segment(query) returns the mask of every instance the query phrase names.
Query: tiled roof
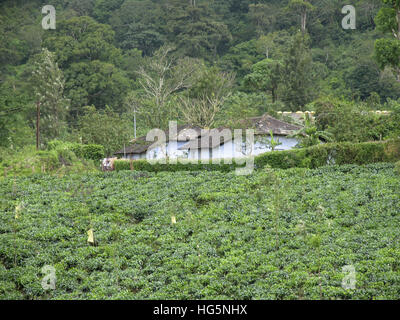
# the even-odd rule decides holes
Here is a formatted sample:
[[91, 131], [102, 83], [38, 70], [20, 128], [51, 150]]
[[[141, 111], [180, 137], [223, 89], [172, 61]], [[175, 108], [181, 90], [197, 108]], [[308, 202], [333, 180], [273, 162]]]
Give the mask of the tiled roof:
[[266, 114], [260, 117], [256, 117], [242, 120], [241, 124], [248, 128], [253, 128], [256, 135], [265, 134], [269, 134], [271, 130], [273, 134], [276, 135], [286, 136], [291, 134], [296, 131], [302, 129], [299, 126], [287, 123], [283, 121], [274, 118]]
[[[187, 125], [177, 127], [177, 135], [171, 137], [171, 140], [183, 142], [188, 141], [188, 143], [179, 148], [180, 150], [210, 148], [214, 148], [227, 142], [233, 139], [231, 131], [223, 131], [225, 130], [230, 130], [222, 127], [214, 129], [201, 129], [200, 127]], [[254, 129], [256, 135], [267, 134], [269, 135], [271, 130], [274, 135], [279, 135], [284, 136], [289, 135], [302, 128], [298, 126], [284, 122], [265, 114], [263, 116], [246, 119], [239, 121], [243, 127], [250, 129]], [[115, 153], [115, 155], [132, 154], [141, 154], [147, 151], [147, 149], [155, 143], [146, 141], [146, 136], [144, 136], [132, 141], [133, 144]], [[165, 130], [166, 142], [170, 140], [169, 134], [169, 130]]]

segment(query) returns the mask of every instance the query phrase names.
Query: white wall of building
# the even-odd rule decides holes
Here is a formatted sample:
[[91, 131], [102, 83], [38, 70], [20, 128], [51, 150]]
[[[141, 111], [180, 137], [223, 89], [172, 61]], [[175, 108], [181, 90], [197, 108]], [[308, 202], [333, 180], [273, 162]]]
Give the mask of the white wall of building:
[[[175, 142], [173, 141], [149, 150], [146, 153], [129, 155], [125, 158], [135, 160], [140, 159], [157, 160], [166, 158], [167, 155], [170, 158], [180, 158], [194, 160], [221, 159], [237, 158], [242, 157], [249, 156], [249, 149], [247, 152], [243, 141], [241, 150], [237, 150], [234, 141], [230, 141], [211, 150], [207, 149], [179, 150], [179, 148], [188, 142]], [[266, 135], [264, 136], [256, 136], [253, 144], [250, 149], [251, 155], [256, 156], [271, 151], [267, 144], [267, 140], [272, 139]], [[294, 148], [298, 144], [298, 140], [294, 138], [289, 138], [285, 136], [275, 136], [274, 139], [279, 141], [282, 144], [275, 148], [276, 151], [283, 150], [289, 150]]]

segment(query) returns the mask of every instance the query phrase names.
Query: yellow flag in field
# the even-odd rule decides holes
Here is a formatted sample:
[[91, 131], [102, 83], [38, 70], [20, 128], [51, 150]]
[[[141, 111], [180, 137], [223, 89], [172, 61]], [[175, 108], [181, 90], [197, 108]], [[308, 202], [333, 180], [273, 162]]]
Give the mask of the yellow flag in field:
[[21, 205], [17, 205], [19, 206], [16, 206], [15, 211], [15, 219], [19, 219], [20, 215], [19, 214], [22, 208], [21, 209]]
[[171, 216], [171, 222], [172, 224], [176, 224], [176, 217], [175, 216]]
[[88, 233], [88, 243], [94, 244], [94, 234], [93, 229], [89, 229], [91, 230], [88, 230], [87, 235]]

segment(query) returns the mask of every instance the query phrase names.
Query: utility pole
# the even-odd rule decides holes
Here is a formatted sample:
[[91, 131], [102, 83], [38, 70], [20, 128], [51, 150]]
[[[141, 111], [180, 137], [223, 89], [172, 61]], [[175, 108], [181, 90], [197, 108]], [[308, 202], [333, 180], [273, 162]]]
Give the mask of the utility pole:
[[36, 130], [36, 149], [39, 150], [40, 136], [40, 101], [38, 101], [37, 104], [37, 113]]
[[134, 139], [136, 139], [136, 107], [134, 110]]

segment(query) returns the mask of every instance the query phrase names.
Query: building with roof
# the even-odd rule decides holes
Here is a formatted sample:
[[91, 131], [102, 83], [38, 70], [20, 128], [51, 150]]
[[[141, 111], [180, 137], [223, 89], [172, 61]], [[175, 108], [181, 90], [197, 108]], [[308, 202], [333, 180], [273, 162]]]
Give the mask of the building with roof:
[[[132, 141], [131, 145], [115, 153], [118, 158], [137, 160], [142, 159], [153, 160], [167, 158], [171, 159], [178, 158], [193, 160], [224, 159], [237, 158], [251, 155], [255, 156], [272, 150], [270, 143], [272, 131], [273, 138], [281, 143], [274, 150], [288, 150], [293, 148], [298, 144], [298, 140], [290, 135], [301, 129], [299, 126], [287, 123], [265, 114], [263, 116], [245, 119], [240, 122], [241, 129], [232, 130], [228, 128], [223, 127], [211, 129], [205, 129], [195, 126], [186, 125], [182, 126], [171, 127], [164, 132], [160, 130], [156, 130], [149, 134]], [[245, 132], [249, 129], [253, 130], [254, 136], [249, 139]]]

